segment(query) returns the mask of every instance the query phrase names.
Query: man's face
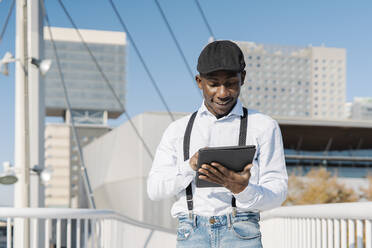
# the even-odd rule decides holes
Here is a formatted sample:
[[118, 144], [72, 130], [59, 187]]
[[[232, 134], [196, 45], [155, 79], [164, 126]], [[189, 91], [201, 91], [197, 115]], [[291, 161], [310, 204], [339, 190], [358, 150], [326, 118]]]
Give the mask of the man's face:
[[203, 91], [203, 95], [207, 109], [218, 118], [220, 118], [226, 115], [231, 111], [235, 104], [240, 93], [240, 89], [244, 82], [245, 75], [245, 71], [241, 72], [236, 72], [223, 70], [219, 70], [211, 73], [196, 76], [196, 80], [199, 88]]

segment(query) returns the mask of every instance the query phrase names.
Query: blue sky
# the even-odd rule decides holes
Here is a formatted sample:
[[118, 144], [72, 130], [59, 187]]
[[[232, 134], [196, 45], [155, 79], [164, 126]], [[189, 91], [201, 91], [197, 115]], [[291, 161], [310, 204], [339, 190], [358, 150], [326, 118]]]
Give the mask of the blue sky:
[[[315, 46], [322, 45], [347, 49], [347, 100], [351, 101], [355, 97], [372, 97], [372, 34], [371, 30], [372, 18], [372, 1], [318, 0], [307, 1], [293, 0], [272, 1], [264, 0], [199, 0], [217, 39], [228, 39], [269, 44], [304, 46], [311, 44]], [[165, 97], [172, 111], [190, 112], [196, 109], [200, 103], [201, 99], [195, 88], [194, 83], [187, 71], [156, 6], [154, 1], [147, 0], [125, 1], [115, 1], [115, 2], [135, 41]], [[199, 53], [209, 38], [209, 34], [194, 1], [181, 1], [159, 0], [195, 74], [196, 72], [196, 63]], [[127, 100], [126, 104], [128, 112], [131, 116], [147, 111], [161, 111], [165, 110], [130, 43], [128, 49]], [[79, 28], [122, 31], [108, 1], [66, 0], [64, 2]], [[13, 162], [14, 140], [14, 65], [9, 76], [0, 75], [0, 162], [9, 160]], [[71, 27], [56, 0], [46, 1], [51, 26]], [[14, 54], [15, 20], [14, 12], [3, 40], [0, 44], [0, 58], [8, 51]], [[0, 26], [1, 28], [12, 0], [1, 0], [0, 5]], [[113, 125], [118, 125], [126, 119], [124, 118], [109, 122]]]

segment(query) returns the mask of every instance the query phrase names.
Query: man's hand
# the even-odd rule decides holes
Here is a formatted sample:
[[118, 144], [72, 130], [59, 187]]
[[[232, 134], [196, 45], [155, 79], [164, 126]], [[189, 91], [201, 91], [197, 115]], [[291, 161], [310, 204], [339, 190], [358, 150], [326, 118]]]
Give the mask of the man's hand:
[[228, 189], [233, 193], [236, 194], [241, 192], [248, 186], [249, 180], [251, 176], [250, 170], [253, 166], [253, 164], [249, 164], [245, 166], [242, 172], [238, 173], [235, 172], [226, 168], [220, 164], [212, 161], [211, 165], [205, 164], [197, 171], [205, 175], [199, 175], [199, 178], [207, 181], [219, 184]]
[[189, 163], [191, 168], [195, 171], [197, 170], [197, 166], [198, 158], [199, 153], [197, 152], [190, 158]]

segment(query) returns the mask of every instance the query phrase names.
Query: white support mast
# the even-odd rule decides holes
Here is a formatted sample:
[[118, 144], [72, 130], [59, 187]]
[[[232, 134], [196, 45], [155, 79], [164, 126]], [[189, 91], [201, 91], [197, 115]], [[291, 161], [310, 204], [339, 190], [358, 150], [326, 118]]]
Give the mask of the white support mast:
[[[27, 77], [28, 63], [27, 32], [27, 0], [16, 0], [16, 51], [15, 56], [18, 60], [15, 67], [15, 149], [15, 155], [14, 162], [15, 172], [18, 180], [14, 187], [14, 208], [22, 208], [29, 207], [29, 129], [27, 112], [28, 114], [28, 79]], [[29, 222], [21, 219], [15, 219], [14, 226], [14, 248], [29, 248]]]
[[[44, 94], [44, 88], [40, 81], [40, 76], [39, 69], [35, 66], [31, 66], [31, 58], [40, 59], [41, 45], [43, 40], [42, 25], [42, 20], [39, 0], [16, 0], [16, 58], [17, 60], [15, 72], [15, 159], [15, 170], [18, 180], [14, 188], [14, 208], [44, 207], [44, 192], [38, 176], [34, 174], [30, 180], [30, 167], [37, 165], [42, 168], [44, 167]], [[26, 248], [30, 247], [30, 227], [28, 221], [17, 219], [14, 223], [14, 248]], [[39, 236], [31, 242], [38, 247], [40, 236]], [[35, 230], [39, 233], [44, 233], [39, 230]]]

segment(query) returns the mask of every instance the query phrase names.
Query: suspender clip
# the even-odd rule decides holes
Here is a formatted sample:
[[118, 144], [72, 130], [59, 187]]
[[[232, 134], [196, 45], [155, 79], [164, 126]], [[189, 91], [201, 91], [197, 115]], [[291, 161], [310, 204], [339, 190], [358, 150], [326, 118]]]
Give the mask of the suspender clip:
[[232, 207], [232, 216], [235, 217], [236, 217], [237, 212], [237, 208], [236, 207]]

